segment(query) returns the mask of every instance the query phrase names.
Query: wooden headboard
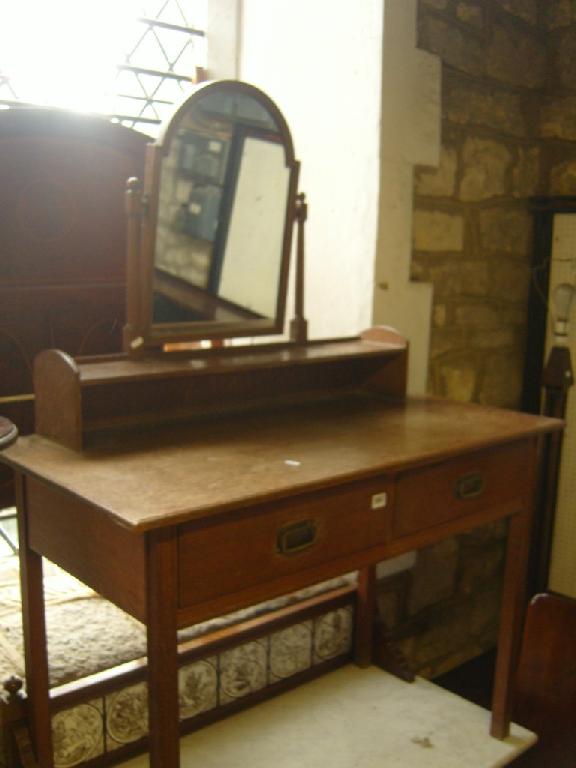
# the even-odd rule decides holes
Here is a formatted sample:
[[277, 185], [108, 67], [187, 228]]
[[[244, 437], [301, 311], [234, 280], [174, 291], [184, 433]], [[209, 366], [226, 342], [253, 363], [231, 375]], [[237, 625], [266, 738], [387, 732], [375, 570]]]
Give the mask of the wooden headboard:
[[[23, 434], [33, 431], [32, 362], [38, 351], [56, 346], [74, 356], [120, 351], [125, 312], [125, 239], [124, 190], [128, 176], [143, 176], [145, 145], [151, 139], [143, 134], [97, 117], [74, 114], [58, 110], [26, 108], [0, 111], [0, 413], [12, 420]], [[10, 474], [3, 469], [0, 475], [0, 508], [12, 504], [13, 494]]]

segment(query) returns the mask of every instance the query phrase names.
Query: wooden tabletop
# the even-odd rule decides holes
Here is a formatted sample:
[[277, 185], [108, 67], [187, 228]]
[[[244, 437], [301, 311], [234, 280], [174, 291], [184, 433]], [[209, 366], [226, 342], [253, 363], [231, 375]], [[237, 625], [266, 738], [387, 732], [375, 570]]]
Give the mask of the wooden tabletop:
[[22, 438], [0, 455], [1, 461], [71, 492], [113, 516], [118, 523], [140, 531], [242, 507], [249, 502], [277, 499], [302, 491], [329, 487], [342, 481], [358, 479], [438, 461], [465, 452], [512, 441], [563, 427], [560, 420], [430, 398], [412, 399], [394, 404], [373, 398], [362, 398], [259, 413], [244, 414], [158, 430], [107, 434], [94, 448], [78, 453], [36, 435]]

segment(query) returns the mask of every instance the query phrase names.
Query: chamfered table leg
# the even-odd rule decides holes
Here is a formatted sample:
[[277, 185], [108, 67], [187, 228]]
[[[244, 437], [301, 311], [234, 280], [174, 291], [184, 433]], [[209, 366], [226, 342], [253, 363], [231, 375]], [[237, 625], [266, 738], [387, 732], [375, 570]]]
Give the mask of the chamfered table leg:
[[509, 734], [512, 711], [512, 698], [516, 672], [519, 656], [526, 603], [526, 573], [529, 549], [531, 516], [530, 510], [526, 510], [510, 518], [508, 535], [504, 581], [503, 586], [498, 647], [492, 704], [491, 735], [497, 738], [506, 738]]
[[376, 614], [376, 566], [372, 565], [359, 569], [358, 578], [355, 631], [355, 645], [354, 660], [357, 665], [362, 668], [368, 667], [373, 663]]
[[178, 668], [177, 659], [177, 564], [176, 539], [171, 529], [149, 532], [147, 542], [147, 565], [148, 573], [147, 596], [147, 635], [149, 726], [150, 768], [180, 768], [179, 752]]
[[22, 611], [28, 708], [31, 736], [37, 762], [43, 768], [53, 768], [54, 763], [51, 724], [51, 717], [49, 692], [48, 657], [47, 650], [42, 557], [29, 547], [26, 506], [26, 486], [24, 478], [17, 474], [15, 480], [19, 526], [19, 548], [22, 601]]

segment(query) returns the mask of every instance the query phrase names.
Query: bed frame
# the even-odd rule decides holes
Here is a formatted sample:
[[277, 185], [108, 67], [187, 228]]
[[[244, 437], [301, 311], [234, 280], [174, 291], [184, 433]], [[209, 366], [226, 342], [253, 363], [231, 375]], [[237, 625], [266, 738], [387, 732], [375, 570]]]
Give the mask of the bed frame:
[[[249, 612], [235, 623], [182, 642], [179, 646], [181, 730], [184, 734], [221, 719], [348, 663], [352, 659], [355, 593], [355, 583], [344, 583], [336, 588], [262, 613]], [[141, 658], [51, 689], [55, 765], [59, 768], [109, 766], [148, 750], [146, 706], [146, 658]], [[14, 677], [3, 684], [9, 700], [1, 707], [5, 753], [4, 760], [8, 767], [38, 768], [30, 744], [26, 713], [26, 701], [21, 692], [22, 681]]]

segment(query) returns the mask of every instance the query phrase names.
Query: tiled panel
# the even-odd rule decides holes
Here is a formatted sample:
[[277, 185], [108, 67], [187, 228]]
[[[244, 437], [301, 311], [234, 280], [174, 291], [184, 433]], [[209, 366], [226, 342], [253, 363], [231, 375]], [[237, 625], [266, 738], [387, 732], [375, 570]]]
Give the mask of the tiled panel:
[[268, 638], [251, 642], [225, 652], [220, 655], [220, 686], [219, 695], [221, 704], [229, 703], [250, 693], [255, 692], [265, 687], [267, 683], [268, 649]]
[[148, 731], [147, 685], [143, 682], [120, 690], [111, 694], [106, 697], [106, 745], [107, 751], [114, 749], [134, 741], [146, 735]]
[[270, 657], [269, 662], [270, 682], [285, 679], [297, 673], [308, 669], [312, 664], [312, 649], [313, 621], [308, 621], [303, 623], [294, 625], [275, 633], [270, 636]]
[[207, 711], [217, 706], [218, 700], [218, 660], [215, 656], [183, 666], [179, 671], [179, 678], [178, 682], [179, 692], [180, 718], [183, 720]]
[[56, 768], [70, 768], [103, 754], [104, 748], [103, 704], [101, 699], [96, 699], [57, 713], [52, 719], [52, 730], [54, 749], [54, 760]]
[[348, 606], [321, 616], [315, 620], [314, 631], [314, 645], [313, 658], [315, 664], [325, 661], [347, 652], [352, 647], [353, 608]]
[[[302, 672], [314, 665], [348, 653], [352, 645], [353, 607], [348, 606], [300, 623], [292, 625], [262, 638], [239, 645], [216, 656], [211, 656], [182, 666], [179, 671], [179, 698], [181, 719], [186, 720], [222, 705], [226, 705], [264, 688], [269, 685]], [[148, 732], [147, 684], [143, 682], [120, 689], [108, 695], [102, 700], [95, 700], [60, 712], [53, 717], [56, 768], [72, 768], [101, 755], [141, 739]]]

